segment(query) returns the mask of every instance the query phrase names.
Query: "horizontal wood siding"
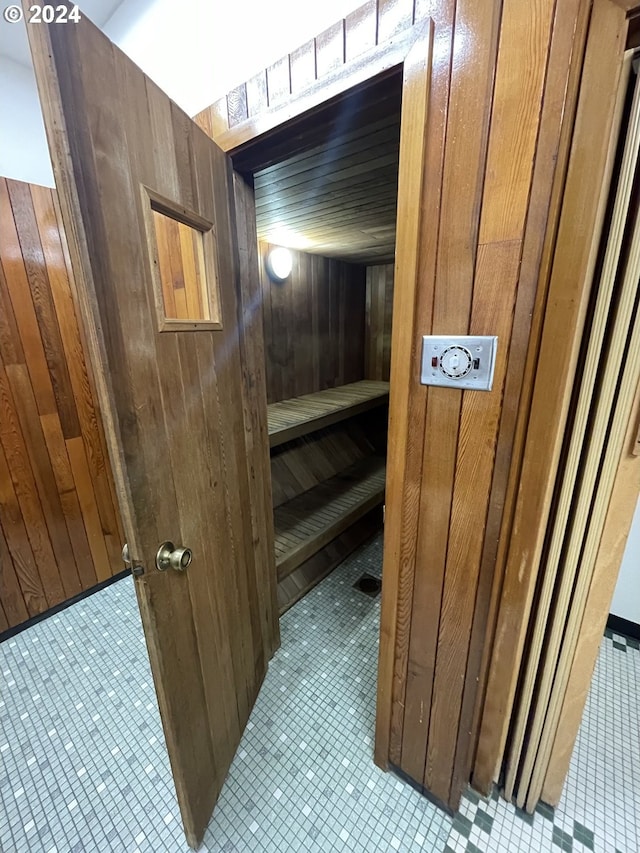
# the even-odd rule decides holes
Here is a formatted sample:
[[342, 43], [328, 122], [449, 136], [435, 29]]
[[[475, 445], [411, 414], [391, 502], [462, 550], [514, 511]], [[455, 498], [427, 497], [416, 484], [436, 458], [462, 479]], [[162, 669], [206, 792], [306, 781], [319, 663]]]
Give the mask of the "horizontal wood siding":
[[54, 190], [0, 178], [0, 601], [5, 616], [1, 629], [7, 630], [105, 580], [124, 569], [120, 556], [123, 539], [100, 418], [87, 367], [73, 296], [74, 285]]
[[294, 268], [289, 278], [283, 283], [272, 283], [266, 272], [264, 260], [272, 245], [260, 243], [261, 276], [268, 404], [364, 379], [365, 289], [365, 267], [292, 250]]

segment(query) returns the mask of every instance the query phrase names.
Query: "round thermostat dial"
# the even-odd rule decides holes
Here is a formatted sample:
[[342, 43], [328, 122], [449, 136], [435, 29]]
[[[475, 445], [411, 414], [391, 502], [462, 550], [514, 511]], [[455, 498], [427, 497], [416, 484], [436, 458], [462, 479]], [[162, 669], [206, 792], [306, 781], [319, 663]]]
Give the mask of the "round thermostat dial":
[[471, 353], [466, 347], [459, 345], [453, 345], [446, 348], [442, 353], [439, 359], [439, 366], [441, 371], [448, 377], [454, 379], [458, 379], [467, 375], [471, 369], [473, 364], [473, 358]]

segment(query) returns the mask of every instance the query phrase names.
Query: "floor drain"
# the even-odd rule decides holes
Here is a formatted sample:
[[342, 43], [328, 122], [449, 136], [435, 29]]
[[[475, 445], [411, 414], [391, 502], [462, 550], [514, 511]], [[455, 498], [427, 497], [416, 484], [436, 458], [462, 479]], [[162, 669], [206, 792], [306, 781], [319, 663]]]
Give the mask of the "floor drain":
[[379, 594], [381, 589], [381, 579], [365, 573], [354, 583], [353, 587], [373, 598]]

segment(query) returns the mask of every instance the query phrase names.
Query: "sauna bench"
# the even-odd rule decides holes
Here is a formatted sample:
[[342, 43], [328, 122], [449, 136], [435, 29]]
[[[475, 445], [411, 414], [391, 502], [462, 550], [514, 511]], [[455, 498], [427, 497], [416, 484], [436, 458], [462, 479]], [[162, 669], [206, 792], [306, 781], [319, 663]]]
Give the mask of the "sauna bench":
[[385, 461], [383, 457], [371, 456], [351, 465], [340, 473], [276, 508], [274, 512], [276, 562], [278, 573], [278, 581], [282, 580], [310, 557], [319, 551], [347, 528], [384, 500], [385, 476]]
[[389, 394], [389, 383], [384, 381], [370, 380], [363, 380], [341, 386], [274, 403], [268, 405], [268, 429], [270, 446], [274, 447], [291, 440], [351, 417], [388, 402]]

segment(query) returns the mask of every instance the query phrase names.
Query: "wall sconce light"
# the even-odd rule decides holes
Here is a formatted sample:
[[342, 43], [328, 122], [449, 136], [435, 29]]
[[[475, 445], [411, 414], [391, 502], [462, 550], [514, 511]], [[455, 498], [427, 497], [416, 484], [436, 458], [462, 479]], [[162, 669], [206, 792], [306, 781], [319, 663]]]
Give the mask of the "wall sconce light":
[[277, 282], [283, 282], [288, 278], [292, 270], [292, 256], [289, 249], [282, 247], [276, 247], [268, 252], [265, 263], [268, 275], [273, 280]]

